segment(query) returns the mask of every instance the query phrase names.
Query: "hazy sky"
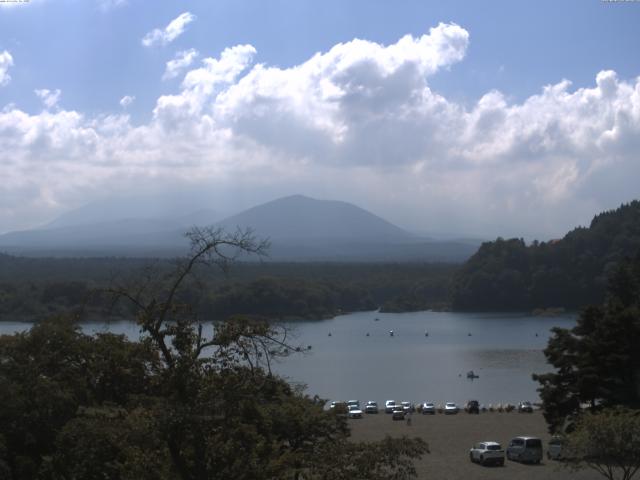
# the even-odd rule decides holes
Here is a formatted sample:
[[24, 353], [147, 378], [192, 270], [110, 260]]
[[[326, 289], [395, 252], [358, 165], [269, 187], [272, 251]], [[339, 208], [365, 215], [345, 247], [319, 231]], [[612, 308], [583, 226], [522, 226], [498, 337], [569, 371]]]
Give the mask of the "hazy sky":
[[99, 199], [186, 192], [209, 198], [209, 208], [228, 212], [293, 193], [353, 202], [408, 229], [495, 237], [496, 235], [551, 238], [588, 221], [594, 214], [640, 196], [640, 2], [595, 1], [479, 1], [455, 2], [344, 0], [247, 1], [33, 0], [27, 3], [0, 3], [0, 232], [37, 226], [68, 210]]

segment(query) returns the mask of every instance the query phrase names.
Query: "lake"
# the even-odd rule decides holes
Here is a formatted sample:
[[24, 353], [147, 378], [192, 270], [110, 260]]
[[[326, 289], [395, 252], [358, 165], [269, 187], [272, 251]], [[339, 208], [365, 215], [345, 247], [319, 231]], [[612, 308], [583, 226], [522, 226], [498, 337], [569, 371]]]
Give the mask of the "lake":
[[[538, 401], [537, 384], [531, 378], [532, 372], [541, 373], [551, 370], [542, 352], [554, 326], [569, 328], [575, 324], [575, 316], [545, 317], [514, 314], [419, 312], [398, 314], [371, 312], [359, 312], [339, 316], [328, 320], [285, 323], [296, 334], [293, 343], [313, 348], [307, 353], [294, 355], [277, 363], [274, 370], [294, 382], [306, 383], [308, 393], [331, 399], [345, 399], [376, 400], [380, 403], [387, 399], [404, 400], [416, 402], [428, 400], [437, 403], [452, 401], [462, 403], [474, 398], [484, 404], [502, 402], [516, 403], [522, 400]], [[130, 322], [86, 323], [81, 326], [88, 333], [108, 330], [135, 339], [139, 337], [138, 326]], [[0, 322], [0, 333], [11, 333], [29, 328], [29, 324], [14, 322]], [[471, 369], [480, 377], [473, 380], [467, 379], [466, 374]]]

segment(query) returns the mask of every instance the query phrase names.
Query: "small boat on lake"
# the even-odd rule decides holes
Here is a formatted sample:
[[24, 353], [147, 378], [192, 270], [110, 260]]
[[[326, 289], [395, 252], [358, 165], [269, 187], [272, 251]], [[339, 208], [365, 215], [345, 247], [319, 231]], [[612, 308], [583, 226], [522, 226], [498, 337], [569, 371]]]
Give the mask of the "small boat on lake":
[[394, 337], [392, 336], [394, 336], [394, 331], [392, 330], [389, 331], [390, 336]]
[[479, 378], [479, 375], [475, 374], [473, 370], [467, 372], [467, 378], [470, 379], [474, 379]]

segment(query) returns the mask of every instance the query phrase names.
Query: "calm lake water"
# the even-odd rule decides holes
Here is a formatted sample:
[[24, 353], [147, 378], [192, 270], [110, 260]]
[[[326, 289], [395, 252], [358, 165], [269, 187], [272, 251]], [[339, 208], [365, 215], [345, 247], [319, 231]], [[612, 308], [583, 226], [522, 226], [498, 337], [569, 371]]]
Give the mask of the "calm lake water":
[[[329, 320], [289, 323], [295, 334], [294, 344], [313, 346], [309, 353], [295, 355], [276, 364], [274, 370], [294, 382], [306, 383], [308, 394], [316, 394], [329, 399], [345, 399], [376, 400], [380, 403], [387, 399], [437, 402], [454, 401], [461, 404], [470, 399], [476, 399], [483, 403], [534, 401], [538, 399], [537, 384], [531, 380], [531, 373], [542, 373], [550, 370], [542, 351], [554, 326], [569, 328], [575, 324], [575, 316], [546, 317], [512, 314], [488, 314], [437, 312], [421, 312], [398, 314], [384, 314], [376, 312], [360, 312], [339, 316]], [[82, 328], [89, 333], [108, 330], [136, 339], [140, 336], [137, 325], [127, 322], [110, 323], [85, 323]], [[13, 322], [0, 322], [0, 333], [12, 333], [29, 328], [29, 324]], [[468, 370], [473, 370], [480, 377], [471, 381], [465, 377]]]

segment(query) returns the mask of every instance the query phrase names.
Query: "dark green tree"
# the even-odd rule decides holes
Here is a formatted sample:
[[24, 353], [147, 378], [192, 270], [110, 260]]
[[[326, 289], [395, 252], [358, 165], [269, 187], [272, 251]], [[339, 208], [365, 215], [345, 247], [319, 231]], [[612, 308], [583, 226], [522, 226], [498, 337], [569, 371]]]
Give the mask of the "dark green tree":
[[115, 300], [127, 300], [133, 307], [141, 333], [141, 342], [132, 342], [115, 335], [87, 336], [72, 321], [48, 321], [26, 333], [0, 339], [0, 469], [8, 479], [185, 479], [357, 479], [408, 478], [416, 474], [411, 460], [428, 451], [421, 439], [389, 439], [368, 445], [349, 442], [349, 431], [345, 418], [323, 410], [324, 400], [305, 395], [271, 372], [271, 362], [274, 357], [296, 354], [298, 348], [288, 343], [288, 332], [259, 319], [237, 316], [216, 324], [208, 336], [182, 292], [200, 268], [212, 264], [224, 269], [241, 253], [263, 253], [266, 246], [246, 231], [229, 235], [220, 230], [197, 229], [190, 232], [192, 253], [176, 263], [173, 271], [156, 274], [149, 269], [143, 279], [109, 289]]
[[640, 409], [640, 320], [640, 254], [633, 260], [623, 261], [610, 277], [608, 298], [602, 306], [586, 308], [581, 314], [575, 327], [570, 329], [555, 328], [545, 351], [548, 362], [556, 368], [556, 373], [534, 374], [533, 378], [541, 383], [539, 390], [543, 404], [544, 414], [551, 431], [557, 431], [565, 424], [566, 420], [576, 416], [584, 405], [592, 410], [619, 405]]

